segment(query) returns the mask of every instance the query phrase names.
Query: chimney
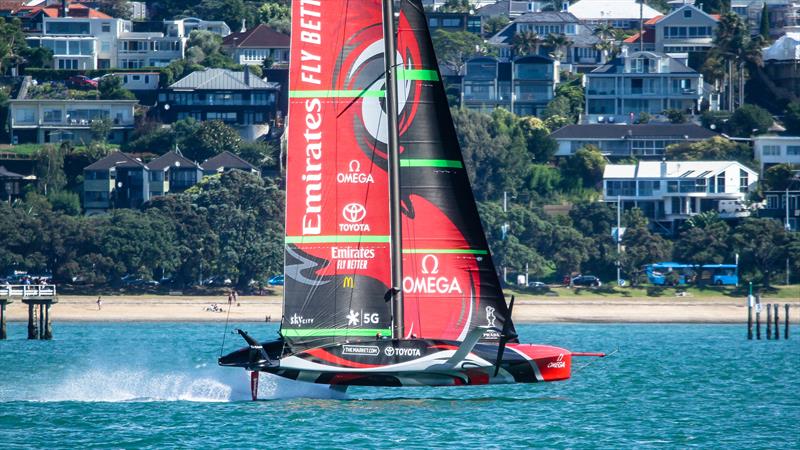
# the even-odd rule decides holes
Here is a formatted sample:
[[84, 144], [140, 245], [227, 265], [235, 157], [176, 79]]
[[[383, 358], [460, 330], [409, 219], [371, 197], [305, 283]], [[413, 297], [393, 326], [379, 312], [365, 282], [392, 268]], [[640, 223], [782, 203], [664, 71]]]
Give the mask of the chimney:
[[242, 33], [246, 32], [246, 19], [243, 18], [241, 24], [241, 28], [240, 33]]
[[660, 176], [661, 178], [665, 178], [667, 174], [667, 164], [665, 159], [666, 158], [662, 159], [660, 167]]
[[568, 1], [564, 1], [563, 3], [562, 1], [562, 12], [567, 12], [570, 4]]
[[248, 86], [250, 86], [250, 70], [248, 66], [245, 66], [244, 71], [244, 83]]
[[60, 17], [67, 17], [69, 8], [68, 7], [68, 0], [61, 0]]

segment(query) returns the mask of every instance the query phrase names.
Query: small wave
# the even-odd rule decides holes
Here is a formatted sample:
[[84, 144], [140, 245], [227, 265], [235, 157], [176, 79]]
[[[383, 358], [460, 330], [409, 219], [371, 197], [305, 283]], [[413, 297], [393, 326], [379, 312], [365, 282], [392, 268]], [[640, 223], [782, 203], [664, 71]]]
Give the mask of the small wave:
[[[91, 369], [78, 374], [68, 375], [61, 381], [56, 380], [53, 386], [43, 390], [43, 395], [34, 394], [28, 401], [57, 402], [73, 401], [82, 402], [164, 402], [177, 401], [200, 402], [229, 402], [250, 400], [249, 374], [243, 370], [203, 369], [183, 373], [179, 372], [157, 373], [142, 369]], [[331, 390], [326, 386], [294, 381], [263, 373], [260, 375], [259, 400], [269, 400], [299, 398], [331, 399], [344, 398], [344, 394]]]

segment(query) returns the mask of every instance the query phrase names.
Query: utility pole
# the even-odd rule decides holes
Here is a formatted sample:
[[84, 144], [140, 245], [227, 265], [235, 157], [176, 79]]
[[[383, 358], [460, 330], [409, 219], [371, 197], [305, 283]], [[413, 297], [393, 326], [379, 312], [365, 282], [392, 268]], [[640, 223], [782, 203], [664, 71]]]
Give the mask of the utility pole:
[[[791, 232], [791, 227], [789, 219], [789, 188], [787, 187], [785, 191], [785, 223], [784, 225], [787, 232]], [[787, 255], [786, 262], [786, 273], [785, 284], [789, 286], [790, 278], [790, 261]]]
[[640, 26], [639, 35], [640, 47], [640, 51], [644, 51], [644, 44], [643, 13], [643, 8], [645, 0], [640, 0]]

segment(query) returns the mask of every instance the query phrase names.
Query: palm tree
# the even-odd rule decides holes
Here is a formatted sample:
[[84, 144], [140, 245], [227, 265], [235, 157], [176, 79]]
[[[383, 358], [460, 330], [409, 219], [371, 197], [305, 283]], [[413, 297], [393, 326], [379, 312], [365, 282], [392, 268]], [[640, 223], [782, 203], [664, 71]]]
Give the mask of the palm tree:
[[612, 40], [615, 38], [616, 33], [616, 29], [608, 23], [604, 22], [597, 25], [594, 30], [593, 34], [603, 41]]
[[572, 41], [563, 34], [558, 34], [550, 33], [545, 40], [545, 44], [553, 50], [551, 56], [555, 59], [560, 61], [564, 56], [566, 54], [566, 50], [573, 45], [573, 41]]
[[764, 38], [758, 35], [753, 39], [745, 22], [736, 14], [731, 11], [721, 16], [714, 40], [715, 47], [711, 53], [727, 64], [727, 76], [728, 106], [730, 110], [734, 110], [734, 80], [738, 78], [739, 103], [744, 103], [744, 69], [746, 64], [757, 67], [763, 65], [761, 54], [761, 48]]
[[543, 41], [537, 33], [533, 31], [523, 31], [525, 32], [520, 32], [514, 35], [512, 39], [512, 51], [515, 56], [526, 56], [532, 54], [538, 54], [539, 48]]

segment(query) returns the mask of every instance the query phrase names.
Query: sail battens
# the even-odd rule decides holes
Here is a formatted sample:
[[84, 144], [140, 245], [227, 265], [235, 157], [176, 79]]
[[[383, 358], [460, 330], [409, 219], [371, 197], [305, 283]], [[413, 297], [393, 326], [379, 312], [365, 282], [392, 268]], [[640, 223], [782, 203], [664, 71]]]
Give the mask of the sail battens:
[[310, 244], [333, 243], [386, 243], [390, 242], [390, 236], [386, 235], [329, 235], [325, 236], [286, 236], [285, 241], [288, 244]]
[[290, 98], [381, 98], [385, 97], [385, 90], [372, 90], [368, 89], [366, 90], [292, 90], [288, 93]]
[[487, 250], [475, 249], [460, 249], [453, 248], [449, 249], [445, 248], [438, 248], [434, 249], [430, 248], [412, 248], [408, 249], [403, 249], [403, 254], [460, 254], [483, 255], [487, 255], [489, 254]]
[[336, 328], [315, 328], [309, 329], [285, 328], [281, 330], [281, 334], [285, 337], [302, 337], [343, 336], [374, 337], [379, 334], [382, 336], [391, 336], [391, 328], [358, 329]]
[[421, 69], [397, 69], [397, 77], [399, 80], [428, 81], [440, 81], [439, 75], [437, 71], [433, 70]]
[[451, 168], [463, 168], [463, 163], [458, 160], [432, 159], [401, 159], [400, 163], [401, 167], [428, 167]]

